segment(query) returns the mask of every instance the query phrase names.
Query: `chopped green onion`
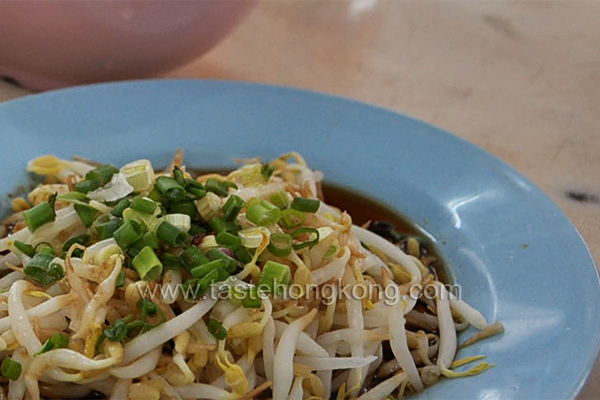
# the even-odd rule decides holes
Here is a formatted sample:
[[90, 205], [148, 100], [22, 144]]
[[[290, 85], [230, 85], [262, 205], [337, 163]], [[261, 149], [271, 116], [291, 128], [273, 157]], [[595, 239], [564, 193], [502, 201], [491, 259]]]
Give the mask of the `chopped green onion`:
[[144, 320], [144, 317], [147, 316], [153, 317], [157, 314], [159, 309], [158, 308], [156, 304], [150, 300], [143, 298], [139, 300], [137, 304], [137, 308], [142, 311], [142, 320]]
[[59, 201], [75, 204], [87, 205], [90, 201], [88, 197], [84, 194], [79, 192], [68, 192], [57, 197], [56, 200]]
[[157, 207], [157, 203], [150, 199], [146, 197], [137, 197], [133, 199], [131, 204], [131, 208], [137, 211], [148, 214], [153, 214]]
[[259, 199], [252, 204], [248, 209], [246, 213], [246, 218], [250, 221], [259, 226], [266, 226], [271, 225], [277, 222], [281, 215], [281, 210], [272, 204], [264, 200]]
[[185, 182], [186, 186], [186, 190], [191, 194], [199, 199], [200, 198], [204, 197], [206, 193], [206, 188], [199, 182], [195, 180], [191, 179], [186, 179]]
[[158, 189], [169, 201], [176, 202], [184, 200], [186, 195], [185, 189], [174, 179], [169, 177], [163, 176], [159, 176], [156, 180], [155, 184]]
[[100, 240], [107, 239], [113, 237], [115, 232], [118, 230], [121, 225], [121, 220], [113, 218], [108, 217], [108, 215], [104, 215], [97, 219], [94, 223], [94, 227], [97, 234]]
[[90, 236], [86, 234], [82, 234], [77, 236], [70, 239], [63, 245], [62, 250], [66, 252], [75, 244], [85, 245], [89, 242], [91, 238]]
[[142, 249], [148, 246], [154, 250], [158, 250], [160, 243], [155, 233], [148, 232], [142, 236], [142, 238], [135, 243], [128, 249], [127, 254], [131, 256], [131, 257], [135, 257]]
[[179, 168], [180, 167], [175, 166], [172, 171], [172, 173], [173, 177], [178, 184], [182, 186], [185, 186], [185, 180], [183, 171]]
[[177, 270], [181, 268], [181, 259], [178, 257], [172, 254], [168, 253], [163, 253], [160, 257], [162, 265], [165, 270], [171, 269], [172, 270]]
[[177, 247], [182, 246], [188, 239], [188, 234], [170, 223], [164, 220], [158, 227], [156, 232], [158, 239], [172, 246]]
[[216, 240], [219, 245], [234, 249], [235, 249], [241, 246], [241, 240], [239, 237], [228, 232], [221, 232], [216, 236]]
[[206, 181], [205, 186], [206, 190], [210, 192], [214, 193], [219, 196], [223, 197], [228, 195], [228, 191], [229, 189], [227, 184], [226, 183], [213, 178], [210, 178]]
[[262, 304], [262, 300], [258, 292], [257, 287], [254, 286], [244, 291], [244, 296], [241, 301], [244, 308], [261, 308]]
[[181, 258], [185, 267], [186, 267], [188, 271], [196, 267], [206, 263], [210, 261], [202, 252], [202, 251], [195, 246], [190, 246], [181, 254]]
[[231, 195], [228, 199], [223, 207], [223, 215], [226, 221], [233, 221], [237, 216], [242, 209], [244, 207], [245, 203], [243, 199], [236, 195]]
[[116, 288], [124, 287], [126, 275], [125, 271], [121, 271], [118, 276], [117, 279], [116, 284]]
[[103, 330], [103, 335], [109, 340], [113, 342], [119, 342], [124, 340], [127, 334], [127, 324], [121, 319], [115, 321], [112, 325], [108, 327]]
[[199, 279], [204, 277], [210, 272], [214, 270], [221, 269], [225, 269], [227, 265], [226, 260], [222, 259], [217, 259], [208, 262], [192, 269], [191, 273], [193, 277]]
[[140, 224], [144, 231], [156, 229], [155, 225], [159, 222], [157, 215], [151, 214], [142, 213], [131, 208], [129, 208], [123, 211], [123, 219], [126, 221], [135, 221]]
[[198, 225], [192, 224], [188, 232], [191, 236], [195, 236], [205, 234], [207, 233], [207, 229]]
[[273, 174], [275, 169], [271, 163], [267, 163], [261, 166], [261, 174], [266, 182], [268, 181]]
[[110, 182], [114, 174], [120, 172], [115, 166], [108, 164], [98, 167], [88, 172], [85, 176], [86, 181], [93, 181], [98, 183], [98, 187], [103, 186]]
[[312, 246], [318, 243], [319, 239], [319, 231], [314, 228], [305, 227], [295, 230], [291, 235], [292, 239], [296, 239], [299, 236], [303, 234], [309, 234], [309, 240], [298, 244], [293, 245], [294, 250], [300, 250], [300, 249]]
[[278, 207], [279, 209], [283, 210], [287, 208], [288, 208], [290, 201], [289, 203], [289, 198], [287, 192], [286, 192], [282, 190], [272, 194], [270, 198], [271, 203]]
[[32, 208], [23, 212], [23, 216], [26, 223], [28, 227], [31, 232], [35, 232], [38, 228], [46, 224], [55, 220], [56, 215], [54, 209], [46, 202], [39, 204]]
[[217, 195], [209, 191], [206, 195], [196, 202], [196, 206], [198, 211], [203, 219], [207, 221], [216, 216], [221, 209], [222, 201]]
[[273, 294], [280, 285], [288, 285], [291, 280], [291, 274], [289, 266], [269, 260], [267, 261], [262, 270], [259, 280], [258, 288]]
[[48, 339], [37, 353], [35, 353], [36, 356], [47, 352], [56, 349], [67, 348], [69, 342], [69, 338], [61, 333], [57, 333]]
[[87, 205], [75, 204], [74, 206], [75, 210], [86, 228], [89, 228], [92, 224], [95, 218], [99, 211], [92, 207]]
[[305, 214], [299, 211], [291, 209], [282, 211], [282, 215], [279, 223], [282, 227], [287, 229], [296, 227], [302, 225], [305, 221]]
[[149, 160], [142, 159], [130, 163], [121, 168], [121, 173], [132, 187], [133, 186], [135, 191], [144, 191], [150, 188], [154, 180], [154, 170]]
[[35, 245], [34, 249], [35, 253], [43, 253], [51, 255], [54, 255], [55, 253], [53, 246], [50, 243], [46, 242], [41, 242]]
[[126, 198], [120, 200], [110, 213], [116, 217], [121, 218], [124, 210], [130, 207], [132, 203], [130, 199]]
[[30, 257], [33, 257], [35, 253], [34, 247], [32, 245], [19, 241], [14, 241], [14, 244], [15, 248], [24, 254]]
[[185, 232], [189, 232], [191, 225], [191, 219], [189, 215], [177, 213], [172, 213], [174, 214], [169, 214], [165, 216], [165, 220], [176, 227]]
[[169, 212], [173, 214], [182, 214], [187, 215], [192, 218], [194, 218], [198, 211], [194, 202], [190, 201], [183, 201], [185, 202], [173, 203], [169, 204]]
[[221, 259], [225, 261], [226, 265], [225, 264], [225, 269], [230, 273], [231, 273], [236, 270], [237, 264], [236, 260], [224, 253], [220, 250], [216, 249], [212, 249], [207, 252], [208, 257], [212, 260], [216, 260]]
[[277, 233], [273, 233], [270, 238], [270, 242], [267, 248], [274, 256], [279, 257], [284, 257], [288, 256], [291, 252], [292, 248], [292, 240], [291, 236], [287, 234]]
[[74, 184], [74, 189], [78, 192], [83, 193], [87, 193], [91, 191], [93, 191], [99, 188], [100, 186], [100, 182], [95, 181], [91, 180], [83, 180], [85, 181], [81, 181]]
[[236, 258], [236, 259], [244, 264], [251, 262], [252, 258], [253, 258], [251, 253], [244, 247], [237, 248], [239, 249], [234, 250], [234, 254]]
[[218, 268], [210, 271], [200, 279], [192, 279], [185, 282], [183, 286], [183, 291], [187, 294], [193, 289], [194, 298], [204, 295], [206, 292], [214, 282], [222, 281], [226, 279], [230, 276], [223, 268]]
[[231, 181], [222, 181], [222, 184], [229, 188], [238, 189], [238, 185]]
[[214, 231], [218, 234], [218, 233], [225, 232], [227, 229], [227, 224], [225, 220], [223, 218], [219, 217], [214, 217], [210, 219], [209, 224]]
[[2, 376], [10, 380], [14, 381], [18, 380], [21, 374], [22, 370], [21, 364], [9, 357], [5, 357], [0, 366], [0, 372]]
[[35, 281], [43, 285], [48, 286], [64, 277], [64, 272], [58, 264], [52, 262], [54, 258], [54, 255], [43, 253], [36, 253], [24, 270], [25, 274]]
[[150, 281], [158, 279], [162, 273], [163, 266], [151, 247], [146, 245], [133, 260], [132, 263], [133, 268], [137, 271], [141, 279], [146, 281]]
[[297, 197], [292, 202], [291, 208], [303, 212], [313, 213], [318, 210], [320, 205], [320, 201], [316, 199], [311, 199], [307, 198]]
[[136, 221], [130, 220], [132, 221], [125, 221], [114, 233], [114, 237], [117, 243], [122, 249], [126, 249], [142, 238], [142, 227]]
[[210, 319], [208, 323], [208, 331], [218, 340], [224, 340], [227, 336], [228, 332], [226, 328], [218, 321], [214, 319]]
[[156, 202], [163, 203], [167, 202], [167, 200], [158, 189], [155, 185], [148, 195], [149, 196], [147, 197]]

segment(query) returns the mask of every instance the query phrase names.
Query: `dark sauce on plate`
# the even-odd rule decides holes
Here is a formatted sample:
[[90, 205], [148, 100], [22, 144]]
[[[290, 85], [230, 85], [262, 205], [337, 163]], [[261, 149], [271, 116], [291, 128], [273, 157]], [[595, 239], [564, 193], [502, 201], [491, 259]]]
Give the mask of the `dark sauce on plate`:
[[[399, 233], [408, 237], [413, 237], [417, 238], [421, 245], [421, 254], [435, 257], [435, 261], [431, 262], [430, 266], [436, 273], [440, 281], [446, 283], [452, 283], [442, 256], [435, 245], [424, 233], [424, 229], [419, 226], [405, 217], [393, 211], [385, 205], [377, 201], [357, 193], [349, 189], [332, 184], [324, 183], [322, 186], [323, 197], [326, 203], [347, 212], [352, 218], [354, 225], [362, 225], [370, 222], [391, 223]], [[401, 248], [406, 249], [402, 245], [402, 239], [399, 244]], [[370, 230], [377, 232], [372, 225]]]

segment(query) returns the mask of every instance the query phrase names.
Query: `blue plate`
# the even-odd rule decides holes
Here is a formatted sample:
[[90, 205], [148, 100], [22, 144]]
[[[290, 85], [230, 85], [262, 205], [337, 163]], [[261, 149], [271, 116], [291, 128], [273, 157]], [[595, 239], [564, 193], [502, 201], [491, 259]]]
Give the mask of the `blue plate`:
[[0, 193], [10, 193], [30, 179], [24, 171], [28, 159], [50, 152], [64, 157], [76, 155], [118, 164], [141, 157], [151, 158], [155, 165], [167, 165], [177, 147], [186, 149], [186, 164], [196, 167], [232, 167], [232, 158], [260, 156], [267, 159], [293, 149], [302, 153], [310, 165], [323, 171], [327, 179], [379, 199], [423, 226], [432, 236], [449, 261], [454, 280], [462, 285], [463, 299], [480, 309], [489, 320], [502, 320], [507, 331], [503, 336], [485, 341], [463, 351], [463, 355], [486, 354], [496, 368], [476, 377], [444, 381], [413, 398], [426, 399], [564, 399], [576, 397], [595, 361], [599, 344], [600, 291], [597, 271], [582, 238], [558, 207], [527, 179], [486, 152], [454, 136], [422, 122], [372, 106], [315, 93], [244, 83], [166, 80], [97, 85], [40, 94], [0, 105], [0, 126], [2, 173]]

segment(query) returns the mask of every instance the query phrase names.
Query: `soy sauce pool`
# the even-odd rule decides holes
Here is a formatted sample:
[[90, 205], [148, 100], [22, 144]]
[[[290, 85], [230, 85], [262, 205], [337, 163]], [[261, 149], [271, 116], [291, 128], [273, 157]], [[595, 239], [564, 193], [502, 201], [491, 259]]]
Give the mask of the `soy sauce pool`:
[[324, 183], [322, 186], [323, 198], [326, 203], [347, 212], [352, 218], [354, 225], [361, 225], [371, 223], [370, 230], [375, 231], [373, 224], [389, 222], [395, 227], [396, 231], [402, 235], [402, 239], [399, 242], [400, 247], [406, 251], [406, 240], [410, 237], [417, 239], [420, 244], [421, 260], [425, 259], [430, 256], [431, 261], [428, 267], [436, 272], [439, 281], [446, 283], [451, 283], [450, 275], [445, 262], [441, 254], [431, 239], [424, 234], [425, 230], [405, 217], [392, 210], [383, 204], [377, 201], [357, 193], [351, 190], [334, 184]]

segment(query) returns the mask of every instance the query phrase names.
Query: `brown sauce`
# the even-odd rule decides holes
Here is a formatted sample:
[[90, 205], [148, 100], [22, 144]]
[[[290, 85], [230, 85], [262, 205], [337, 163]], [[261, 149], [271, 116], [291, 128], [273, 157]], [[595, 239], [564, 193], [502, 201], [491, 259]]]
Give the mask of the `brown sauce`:
[[422, 243], [422, 248], [427, 254], [435, 257], [437, 259], [430, 265], [436, 271], [439, 281], [447, 283], [451, 283], [450, 275], [447, 269], [443, 258], [435, 245], [424, 233], [424, 229], [405, 217], [392, 210], [383, 204], [353, 191], [333, 184], [324, 183], [322, 187], [325, 202], [342, 210], [347, 212], [352, 218], [354, 224], [361, 225], [368, 223], [370, 221], [388, 221], [395, 225], [397, 231], [403, 234], [417, 238]]

